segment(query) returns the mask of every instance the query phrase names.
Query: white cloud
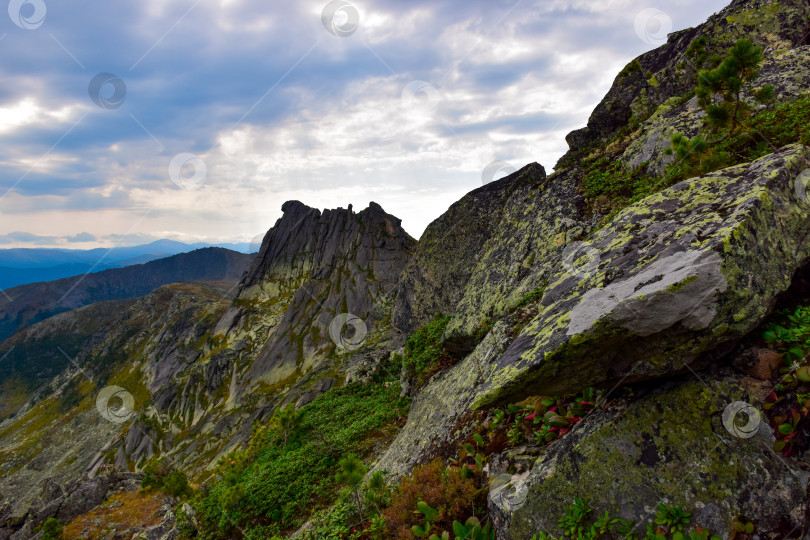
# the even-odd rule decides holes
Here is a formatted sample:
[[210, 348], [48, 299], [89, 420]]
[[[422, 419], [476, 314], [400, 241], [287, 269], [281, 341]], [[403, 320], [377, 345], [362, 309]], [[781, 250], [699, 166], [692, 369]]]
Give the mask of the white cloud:
[[87, 107], [77, 104], [64, 106], [54, 110], [49, 110], [41, 106], [34, 97], [25, 97], [11, 106], [0, 107], [0, 135], [11, 133], [22, 127], [60, 123], [68, 123], [75, 120], [81, 111]]
[[[49, 16], [48, 24], [65, 48], [88, 67], [84, 73], [45, 32], [11, 33], [0, 45], [26, 57], [0, 60], [5, 100], [0, 110], [0, 177], [15, 179], [30, 170], [29, 178], [0, 200], [0, 232], [20, 230], [55, 238], [89, 231], [101, 241], [137, 236], [219, 241], [251, 239], [274, 223], [285, 200], [297, 199], [313, 207], [364, 206], [373, 199], [399, 218], [414, 237], [466, 192], [481, 186], [480, 173], [489, 162], [500, 159], [518, 167], [537, 160], [549, 170], [566, 149], [564, 134], [583, 125], [623, 65], [650, 46], [635, 36], [632, 19], [640, 10], [661, 4], [648, 0], [511, 0], [449, 3], [359, 0], [360, 27], [346, 39], [328, 34], [319, 20], [325, 1], [272, 3], [255, 0], [205, 0], [198, 5], [182, 1], [136, 3], [129, 0], [97, 7], [78, 18]], [[127, 82], [128, 96], [120, 110], [102, 111], [87, 100], [86, 86], [93, 71], [114, 71]], [[177, 152], [192, 152], [205, 161], [209, 173], [201, 190], [180, 190], [168, 177], [167, 164]], [[678, 0], [678, 10], [670, 9], [677, 28], [698, 23], [725, 0]], [[438, 100], [435, 113], [401, 105], [402, 89], [417, 79], [434, 86]], [[87, 109], [93, 112], [44, 159], [40, 158]], [[127, 69], [146, 52], [135, 70]]]

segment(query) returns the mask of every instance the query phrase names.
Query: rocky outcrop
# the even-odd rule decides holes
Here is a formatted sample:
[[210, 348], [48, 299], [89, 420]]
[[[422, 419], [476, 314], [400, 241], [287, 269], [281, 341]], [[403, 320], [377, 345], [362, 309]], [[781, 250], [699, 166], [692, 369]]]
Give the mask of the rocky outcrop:
[[[5, 512], [9, 515], [0, 521], [0, 540], [34, 537], [33, 530], [50, 518], [56, 518], [60, 523], [65, 524], [74, 518], [89, 511], [103, 502], [113, 493], [119, 491], [133, 491], [139, 489], [142, 475], [123, 471], [107, 465], [95, 478], [75, 480], [63, 486], [48, 477], [42, 484], [40, 496], [25, 513], [17, 516], [11, 515], [11, 505], [7, 506]], [[0, 515], [4, 512], [0, 507]]]
[[[399, 282], [397, 297], [392, 316], [393, 324], [405, 333], [410, 333], [439, 313], [453, 313], [461, 300], [477, 266], [486, 252], [488, 240], [500, 238], [498, 228], [509, 200], [517, 189], [524, 197], [540, 186], [547, 176], [543, 167], [535, 163], [502, 179], [487, 184], [467, 194], [427, 227], [420, 240], [413, 257], [405, 269]], [[523, 252], [528, 251], [528, 246], [524, 246]]]
[[584, 128], [571, 132], [566, 139], [573, 152], [581, 152], [594, 146], [626, 125], [631, 118], [646, 115], [671, 98], [689, 94], [695, 86], [696, 76], [692, 62], [684, 55], [694, 38], [702, 35], [712, 37], [706, 48], [710, 55], [723, 53], [739, 38], [752, 39], [772, 53], [776, 49], [784, 50], [808, 44], [807, 26], [810, 19], [810, 8], [804, 0], [734, 0], [731, 4], [699, 26], [671, 33], [667, 37], [667, 43], [638, 57], [638, 67], [619, 74], [604, 99], [597, 105]]
[[469, 193], [427, 228], [412, 259], [403, 273], [392, 317], [394, 325], [408, 334], [438, 313], [453, 315], [446, 331], [447, 348], [462, 352], [471, 350], [480, 338], [481, 330], [513, 309], [525, 295], [543, 286], [550, 277], [550, 261], [558, 261], [562, 254], [576, 249], [578, 242], [595, 223], [585, 215], [583, 200], [573, 176], [566, 173], [548, 179], [541, 165], [531, 164], [508, 176]]
[[[703, 124], [705, 113], [697, 108], [696, 97], [686, 101], [678, 96], [660, 105], [655, 111], [640, 127], [638, 135], [629, 145], [621, 156], [622, 161], [628, 168], [644, 166], [647, 174], [663, 174], [666, 166], [674, 160], [674, 156], [665, 154], [665, 150], [671, 146], [671, 139], [677, 132], [690, 138], [698, 135]], [[760, 75], [756, 82], [757, 88], [769, 85], [774, 87], [775, 98], [778, 103], [790, 102], [804, 95], [810, 87], [810, 46], [802, 46], [791, 49], [780, 50], [778, 55], [768, 55], [763, 64]], [[747, 100], [756, 108], [764, 108], [753, 100]]]
[[797, 538], [807, 528], [806, 497], [807, 473], [772, 451], [774, 436], [766, 422], [760, 420], [760, 412], [745, 421], [756, 425], [742, 437], [725, 427], [723, 413], [734, 401], [760, 403], [768, 392], [762, 383], [725, 371], [712, 379], [690, 376], [685, 380], [665, 384], [623, 407], [598, 411], [588, 416], [572, 431], [538, 458], [528, 474], [514, 475], [512, 481], [490, 490], [489, 511], [501, 540], [525, 539], [540, 531], [559, 535], [558, 520], [576, 497], [587, 497], [594, 516], [605, 514], [635, 521], [639, 530], [655, 516], [657, 503], [691, 509], [692, 521], [724, 539], [731, 533], [729, 516], [743, 516], [756, 523], [757, 535]]
[[[336, 353], [351, 352], [374, 342], [372, 336], [385, 334], [381, 324], [388, 318], [387, 307], [399, 276], [409, 257], [415, 242], [401, 227], [401, 220], [384, 212], [380, 206], [373, 202], [363, 211], [355, 214], [351, 208], [320, 211], [308, 207], [297, 201], [289, 201], [281, 207], [285, 214], [266, 235], [259, 254], [241, 283], [237, 300], [218, 326], [217, 331], [226, 334], [229, 340], [245, 342], [259, 352], [245, 376], [239, 392], [245, 392], [259, 384], [275, 385], [313, 370]], [[259, 327], [250, 315], [255, 306], [260, 306], [262, 322]]]
[[803, 239], [810, 233], [810, 207], [803, 196], [801, 173], [810, 166], [810, 151], [797, 144], [754, 162], [686, 181], [627, 208], [587, 242], [580, 258], [559, 260], [534, 318], [527, 323], [514, 315], [502, 319], [463, 362], [431, 379], [414, 401], [407, 425], [376, 467], [400, 474], [437, 453], [440, 448], [463, 435], [462, 427], [475, 408], [487, 407], [532, 396], [576, 392], [589, 385], [607, 386], [672, 375], [711, 364], [721, 352], [752, 329], [771, 311], [779, 294], [788, 289], [793, 273], [807, 261], [810, 249]]
[[787, 290], [794, 272], [808, 261], [810, 247], [803, 241], [810, 232], [810, 211], [803, 185], [810, 165], [810, 149], [795, 144], [758, 160], [680, 183], [629, 207], [589, 239], [586, 248], [593, 256], [583, 266], [562, 264], [552, 279], [541, 303], [541, 309], [502, 356], [487, 369], [487, 383], [477, 392], [476, 405], [483, 406], [535, 394], [569, 393], [593, 384], [608, 386], [623, 381], [634, 381], [674, 374], [696, 361], [710, 363], [722, 345], [732, 343], [755, 328], [772, 309], [779, 294]]
[[403, 263], [415, 242], [401, 227], [401, 220], [385, 212], [377, 203], [371, 202], [367, 208], [358, 213], [353, 212], [353, 207], [321, 210], [311, 208], [298, 201], [287, 201], [282, 206], [283, 216], [266, 234], [259, 252], [240, 285], [239, 298], [245, 298], [256, 294], [256, 288], [267, 288], [274, 280], [303, 278], [320, 267], [329, 266], [345, 259], [354, 260], [358, 267], [369, 270], [370, 274], [385, 287], [390, 289], [398, 279]]

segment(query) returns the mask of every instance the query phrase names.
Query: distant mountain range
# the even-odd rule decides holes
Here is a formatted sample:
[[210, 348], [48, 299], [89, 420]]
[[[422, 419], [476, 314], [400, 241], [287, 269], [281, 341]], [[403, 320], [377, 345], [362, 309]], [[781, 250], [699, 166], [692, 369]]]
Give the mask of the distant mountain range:
[[235, 286], [255, 256], [217, 247], [208, 247], [155, 260], [147, 263], [83, 274], [51, 281], [26, 284], [7, 289], [0, 294], [0, 341], [5, 340], [19, 330], [59, 313], [71, 310], [97, 302], [133, 298], [145, 295], [165, 284], [183, 282], [232, 282]]
[[53, 248], [22, 248], [0, 249], [0, 290], [20, 285], [44, 281], [50, 281], [71, 276], [140, 264], [206, 247], [220, 247], [243, 253], [250, 252], [250, 244], [246, 243], [212, 245], [201, 243], [188, 244], [170, 240], [160, 240], [147, 244], [134, 246], [80, 250]]

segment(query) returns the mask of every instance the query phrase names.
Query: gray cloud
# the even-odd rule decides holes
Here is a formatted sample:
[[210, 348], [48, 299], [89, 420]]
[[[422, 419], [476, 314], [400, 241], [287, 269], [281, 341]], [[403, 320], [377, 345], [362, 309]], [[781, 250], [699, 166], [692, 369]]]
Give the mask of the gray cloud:
[[[47, 18], [41, 29], [25, 30], [6, 24], [0, 76], [0, 232], [39, 225], [41, 241], [81, 234], [123, 242], [134, 236], [153, 238], [174, 234], [203, 239], [221, 235], [249, 240], [278, 218], [284, 198], [299, 198], [311, 204], [364, 206], [373, 197], [390, 211], [397, 210], [411, 233], [416, 235], [458, 195], [478, 186], [481, 168], [494, 159], [508, 160], [516, 166], [539, 160], [549, 169], [565, 150], [564, 133], [583, 124], [620, 67], [651, 46], [638, 38], [632, 25], [636, 14], [649, 6], [665, 10], [676, 29], [697, 24], [728, 0], [586, 0], [489, 0], [444, 2], [376, 0], [357, 4], [361, 14], [358, 31], [343, 39], [327, 33], [313, 4], [292, 1], [192, 2], [104, 2], [94, 0], [81, 8], [49, 1]], [[169, 180], [167, 166], [180, 151], [200, 155], [209, 171], [202, 190], [186, 193]], [[88, 83], [99, 71], [116, 74], [126, 83], [127, 93], [121, 108], [104, 110], [89, 98]], [[400, 94], [415, 79], [434, 86], [440, 99], [434, 115], [422, 115], [401, 108]], [[5, 234], [1, 243], [37, 242]], [[93, 221], [89, 216], [101, 210], [106, 218]]]

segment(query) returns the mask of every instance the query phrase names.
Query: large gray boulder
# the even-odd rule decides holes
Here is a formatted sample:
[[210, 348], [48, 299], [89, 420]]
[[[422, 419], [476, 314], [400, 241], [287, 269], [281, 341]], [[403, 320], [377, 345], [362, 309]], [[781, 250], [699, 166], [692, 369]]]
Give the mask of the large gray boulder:
[[711, 363], [714, 356], [759, 325], [776, 303], [778, 295], [786, 291], [796, 270], [808, 261], [810, 246], [804, 240], [810, 232], [810, 210], [805, 187], [810, 178], [810, 149], [794, 144], [749, 164], [742, 164], [678, 184], [627, 208], [583, 245], [581, 258], [563, 261], [545, 293], [538, 315], [530, 321], [503, 355], [486, 368], [486, 382], [476, 391], [475, 406], [487, 406], [532, 395], [575, 392], [588, 385], [610, 385], [666, 376]]

